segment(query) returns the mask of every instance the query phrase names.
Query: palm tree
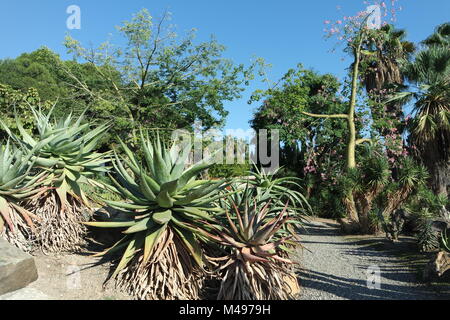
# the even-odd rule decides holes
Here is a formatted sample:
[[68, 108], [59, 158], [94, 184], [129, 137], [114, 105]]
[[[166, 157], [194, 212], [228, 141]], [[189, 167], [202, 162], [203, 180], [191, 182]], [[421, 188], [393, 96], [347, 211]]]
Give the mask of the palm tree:
[[429, 47], [436, 46], [445, 46], [449, 47], [450, 45], [450, 22], [447, 22], [437, 27], [435, 33], [422, 42], [425, 45]]
[[405, 66], [404, 73], [411, 85], [412, 90], [400, 93], [390, 100], [404, 102], [413, 100], [414, 104], [413, 110], [415, 117], [410, 128], [410, 141], [417, 154], [430, 172], [432, 189], [438, 194], [448, 195], [447, 188], [450, 181], [449, 167], [450, 153], [450, 47], [446, 45], [438, 45], [434, 44], [418, 53], [414, 61]]
[[[388, 90], [393, 90], [404, 85], [404, 76], [402, 72], [401, 65], [403, 61], [409, 61], [416, 49], [413, 43], [405, 40], [406, 35], [406, 31], [401, 29], [395, 29], [393, 25], [386, 25], [378, 30], [372, 30], [364, 44], [363, 58], [361, 65], [362, 82], [366, 90], [375, 101], [380, 102], [385, 101], [388, 94]], [[380, 112], [376, 110], [372, 110], [373, 115], [377, 117], [384, 118], [390, 115], [394, 115], [398, 119], [403, 115], [402, 104], [397, 101], [393, 101], [383, 105], [387, 108]], [[381, 132], [382, 135], [388, 132]]]

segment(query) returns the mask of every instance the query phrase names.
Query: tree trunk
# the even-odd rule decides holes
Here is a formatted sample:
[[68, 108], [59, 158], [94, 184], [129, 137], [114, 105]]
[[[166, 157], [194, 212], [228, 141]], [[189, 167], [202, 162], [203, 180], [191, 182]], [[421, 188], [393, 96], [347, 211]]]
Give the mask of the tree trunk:
[[353, 192], [349, 192], [344, 200], [344, 201], [347, 211], [348, 218], [353, 222], [355, 222], [359, 224], [360, 221], [359, 220], [358, 212], [355, 204]]
[[[348, 136], [346, 152], [346, 169], [347, 173], [356, 167], [356, 146], [369, 139], [356, 139], [356, 135], [355, 112], [358, 92], [359, 68], [361, 60], [361, 48], [364, 37], [364, 31], [362, 30], [359, 36], [358, 42], [354, 50], [354, 61], [352, 73], [351, 94], [348, 111], [346, 114], [333, 114], [329, 115], [319, 114], [314, 114], [306, 112], [301, 112], [305, 115], [318, 118], [333, 119], [346, 119], [348, 126]], [[348, 191], [343, 200], [346, 207], [348, 218], [355, 223], [360, 223], [358, 212], [355, 202], [353, 191]]]
[[431, 174], [431, 183], [433, 191], [437, 194], [440, 194], [444, 196], [448, 196], [448, 192], [447, 187], [450, 182], [450, 174], [449, 165], [443, 161], [438, 161], [440, 162], [433, 163], [429, 169]]
[[[353, 68], [352, 79], [351, 97], [350, 102], [347, 123], [348, 121], [349, 132], [347, 148], [347, 172], [352, 169], [356, 168], [356, 135], [355, 114], [355, 110], [358, 86], [358, 81], [360, 58], [361, 45], [362, 39], [362, 35], [358, 46], [355, 51], [355, 56]], [[358, 212], [355, 204], [353, 192], [350, 191], [347, 195], [346, 201], [348, 202], [346, 206], [348, 211], [349, 218], [353, 221], [359, 223], [360, 221], [358, 216]]]

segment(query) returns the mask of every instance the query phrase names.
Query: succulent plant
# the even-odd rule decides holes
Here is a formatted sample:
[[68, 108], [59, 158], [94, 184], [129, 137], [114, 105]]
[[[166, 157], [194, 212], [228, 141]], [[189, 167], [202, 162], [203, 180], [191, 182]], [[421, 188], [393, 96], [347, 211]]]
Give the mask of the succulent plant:
[[52, 117], [53, 107], [46, 115], [39, 109], [31, 107], [38, 134], [34, 137], [25, 130], [19, 120], [16, 120], [21, 139], [10, 133], [13, 138], [32, 154], [31, 159], [36, 169], [46, 173], [44, 184], [49, 190], [39, 198], [34, 198], [27, 207], [41, 220], [38, 227], [37, 236], [37, 244], [46, 252], [50, 251], [57, 252], [76, 249], [84, 242], [83, 238], [86, 228], [79, 222], [90, 220], [90, 203], [80, 184], [86, 184], [99, 185], [92, 179], [96, 174], [108, 171], [105, 164], [108, 160], [104, 154], [95, 152], [100, 140], [108, 128], [107, 123], [92, 129], [89, 122], [84, 122], [84, 113], [75, 120], [71, 114], [58, 120]]
[[223, 300], [251, 300], [284, 299], [292, 298], [292, 293], [288, 281], [297, 279], [292, 276], [291, 269], [294, 262], [288, 258], [288, 254], [292, 250], [285, 245], [295, 246], [299, 244], [292, 235], [284, 231], [284, 226], [296, 220], [288, 214], [288, 204], [285, 205], [281, 212], [270, 218], [271, 201], [269, 201], [262, 206], [258, 204], [258, 199], [251, 199], [247, 198], [243, 209], [238, 208], [236, 204], [232, 202], [234, 215], [226, 211], [227, 222], [223, 228], [212, 228], [215, 230], [208, 236], [224, 247], [228, 254], [221, 257], [208, 257], [212, 262], [218, 264], [218, 269], [222, 274], [222, 279], [218, 299]]
[[30, 173], [32, 166], [30, 160], [32, 153], [27, 154], [10, 144], [9, 139], [5, 145], [0, 145], [0, 235], [13, 244], [25, 251], [30, 251], [34, 236], [36, 216], [23, 207], [22, 203], [31, 199], [39, 197], [46, 189], [41, 186], [43, 174], [30, 178]]
[[283, 225], [282, 230], [293, 235], [297, 234], [297, 226], [301, 225], [307, 215], [311, 214], [312, 210], [307, 200], [300, 192], [295, 190], [302, 187], [297, 183], [299, 179], [294, 177], [286, 177], [276, 178], [277, 171], [270, 175], [260, 170], [255, 166], [254, 170], [248, 178], [244, 179], [238, 179], [228, 187], [232, 192], [230, 197], [219, 199], [221, 207], [226, 208], [230, 211], [234, 210], [233, 205], [237, 206], [239, 210], [244, 210], [248, 203], [249, 199], [257, 204], [258, 207], [263, 207], [267, 202], [271, 202], [268, 213], [268, 217], [273, 217], [284, 208], [286, 203], [290, 203], [286, 209], [291, 216], [295, 218], [290, 224]]
[[114, 167], [115, 171], [111, 178], [114, 184], [113, 189], [129, 202], [104, 201], [122, 213], [119, 220], [104, 222], [90, 222], [85, 224], [96, 227], [121, 228], [124, 237], [112, 247], [98, 255], [102, 255], [121, 250], [122, 256], [112, 277], [116, 277], [119, 285], [141, 298], [158, 299], [185, 299], [198, 297], [204, 265], [201, 243], [209, 241], [202, 231], [208, 229], [206, 222], [214, 223], [214, 213], [219, 213], [223, 210], [213, 204], [221, 196], [217, 193], [225, 187], [224, 181], [197, 180], [198, 175], [210, 166], [207, 159], [188, 168], [185, 167], [192, 145], [188, 143], [180, 147], [180, 143], [174, 142], [171, 148], [167, 148], [158, 136], [152, 140], [141, 132], [142, 161], [121, 141], [125, 156], [115, 155]]
[[441, 240], [443, 248], [448, 252], [450, 252], [450, 233], [449, 229], [447, 229], [443, 231]]
[[254, 172], [250, 172], [252, 179], [241, 179], [240, 182], [245, 184], [247, 183], [253, 188], [255, 193], [258, 193], [258, 201], [265, 201], [272, 199], [275, 205], [281, 209], [288, 200], [290, 204], [288, 209], [292, 214], [296, 215], [300, 218], [305, 215], [307, 215], [311, 212], [311, 208], [306, 198], [298, 191], [294, 189], [302, 189], [299, 183], [300, 179], [295, 177], [276, 177], [281, 168], [270, 174], [266, 173], [264, 170], [260, 170], [255, 164], [254, 168]]

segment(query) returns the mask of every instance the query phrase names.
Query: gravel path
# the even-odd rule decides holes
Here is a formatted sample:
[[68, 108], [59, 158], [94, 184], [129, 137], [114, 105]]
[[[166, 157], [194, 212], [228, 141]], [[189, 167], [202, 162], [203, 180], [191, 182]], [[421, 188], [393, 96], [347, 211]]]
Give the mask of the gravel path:
[[[373, 239], [356, 239], [351, 240], [340, 235], [338, 225], [325, 222], [312, 221], [307, 223], [305, 229], [302, 233], [303, 243], [308, 250], [304, 250], [300, 255], [300, 259], [303, 269], [299, 276], [303, 292], [299, 300], [365, 300], [378, 299], [399, 300], [450, 299], [447, 294], [438, 294], [431, 288], [417, 282], [417, 272], [414, 268], [410, 267], [393, 252], [380, 247], [380, 243], [376, 243]], [[380, 271], [380, 288], [369, 289], [367, 271], [370, 266], [377, 266]]]

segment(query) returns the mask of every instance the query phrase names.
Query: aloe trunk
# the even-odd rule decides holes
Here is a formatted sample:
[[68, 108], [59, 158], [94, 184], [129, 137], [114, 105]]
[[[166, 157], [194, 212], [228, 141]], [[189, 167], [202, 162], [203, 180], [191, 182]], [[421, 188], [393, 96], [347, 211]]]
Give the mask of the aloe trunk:
[[[358, 86], [359, 67], [360, 61], [361, 48], [362, 36], [359, 41], [358, 45], [354, 53], [355, 58], [353, 67], [352, 80], [352, 86], [350, 103], [347, 121], [349, 131], [347, 147], [347, 170], [352, 170], [350, 169], [356, 168], [356, 135], [355, 112], [356, 101]], [[349, 205], [347, 205], [349, 217], [352, 221], [359, 222], [359, 218], [358, 216], [352, 191], [349, 191], [346, 197]]]

